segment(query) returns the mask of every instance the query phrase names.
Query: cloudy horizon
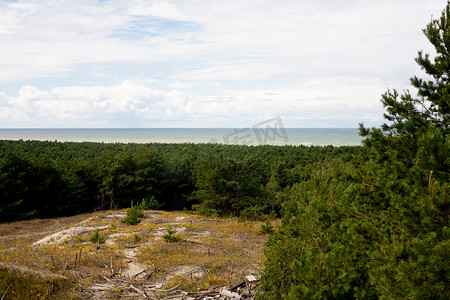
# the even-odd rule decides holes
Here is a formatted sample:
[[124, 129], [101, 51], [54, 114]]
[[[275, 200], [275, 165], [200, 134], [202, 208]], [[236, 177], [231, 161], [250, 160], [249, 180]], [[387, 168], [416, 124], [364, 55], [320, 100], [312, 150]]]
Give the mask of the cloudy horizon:
[[433, 55], [434, 51], [422, 31], [433, 17], [439, 17], [446, 4], [446, 0], [381, 1], [347, 0], [329, 1], [250, 0], [246, 1], [187, 0], [79, 1], [0, 1], [0, 128], [201, 128], [230, 128], [243, 127], [281, 115], [285, 127], [316, 128], [355, 128], [362, 122], [367, 126], [379, 126], [383, 121], [383, 108], [380, 102], [381, 94], [388, 89], [411, 90], [409, 79], [412, 75], [425, 76], [414, 60], [420, 50]]

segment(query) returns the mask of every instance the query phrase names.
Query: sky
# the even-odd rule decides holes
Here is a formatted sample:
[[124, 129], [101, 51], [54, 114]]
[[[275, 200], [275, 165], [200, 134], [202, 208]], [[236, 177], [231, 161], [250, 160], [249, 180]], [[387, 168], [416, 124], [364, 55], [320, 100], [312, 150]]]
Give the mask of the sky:
[[279, 116], [285, 127], [304, 128], [356, 128], [360, 122], [367, 126], [379, 126], [383, 121], [383, 108], [380, 102], [381, 96], [387, 89], [410, 90], [409, 78], [414, 75], [426, 76], [413, 60], [420, 49], [433, 55], [434, 51], [422, 31], [432, 18], [439, 17], [448, 0], [244, 0], [102, 0], [24, 0], [10, 1], [0, 0], [0, 128], [231, 128], [246, 127]]

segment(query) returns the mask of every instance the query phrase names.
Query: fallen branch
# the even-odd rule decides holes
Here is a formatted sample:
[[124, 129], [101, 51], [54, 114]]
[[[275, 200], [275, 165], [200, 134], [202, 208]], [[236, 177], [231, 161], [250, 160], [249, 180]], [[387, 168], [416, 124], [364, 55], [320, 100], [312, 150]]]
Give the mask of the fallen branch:
[[7, 293], [11, 285], [12, 284], [9, 284], [1, 299], [2, 300], [3, 300]]
[[66, 270], [67, 270], [68, 266], [68, 264], [65, 264], [64, 268], [62, 272], [62, 275], [64, 275]]
[[131, 284], [130, 283], [130, 288], [131, 288], [143, 296], [147, 299], [149, 298], [149, 297], [145, 291], [143, 290], [141, 290], [135, 287]]
[[236, 285], [235, 285], [229, 289], [232, 291], [236, 291], [237, 289], [242, 287], [246, 285], [246, 282], [244, 281], [240, 283]]
[[[148, 268], [144, 270], [143, 270], [140, 272], [136, 273], [133, 277], [136, 277], [143, 273], [148, 273], [146, 272], [152, 268]], [[156, 269], [156, 267], [153, 267], [153, 269], [151, 273], [150, 272], [150, 277], [151, 275]], [[148, 276], [147, 278], [149, 278]]]

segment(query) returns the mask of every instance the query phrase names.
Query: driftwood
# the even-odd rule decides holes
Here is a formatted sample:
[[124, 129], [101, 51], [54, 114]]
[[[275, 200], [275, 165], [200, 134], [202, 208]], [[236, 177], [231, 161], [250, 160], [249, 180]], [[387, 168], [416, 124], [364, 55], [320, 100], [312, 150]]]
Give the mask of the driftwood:
[[130, 284], [130, 288], [131, 288], [136, 291], [147, 299], [149, 298], [149, 297], [145, 291], [146, 290], [141, 290], [133, 286], [133, 284]]
[[[144, 273], [146, 273], [146, 278], [149, 279], [157, 269], [156, 267], [152, 267], [154, 268], [148, 268], [142, 271], [137, 273], [134, 276], [133, 274], [133, 278], [135, 278], [140, 275]], [[151, 269], [153, 270], [149, 273], [147, 272]]]
[[3, 300], [7, 293], [11, 285], [12, 284], [9, 284], [1, 299], [2, 300]]
[[246, 285], [246, 282], [244, 281], [236, 285], [233, 286], [233, 288], [232, 286], [230, 290], [232, 291], [236, 291], [240, 288]]
[[[115, 295], [117, 290], [126, 291], [130, 291], [129, 295], [116, 294], [121, 297], [136, 297], [139, 299], [149, 299], [172, 300], [178, 299], [183, 300], [193, 299], [204, 300], [211, 299], [238, 300], [247, 300], [254, 299], [256, 295], [255, 291], [253, 290], [254, 286], [259, 280], [258, 276], [249, 275], [244, 277], [244, 281], [227, 289], [222, 287], [211, 287], [206, 291], [201, 291], [194, 293], [189, 293], [179, 289], [180, 284], [165, 290], [162, 283], [144, 284], [141, 282], [137, 281], [136, 277], [143, 273], [147, 273], [151, 269], [150, 275], [157, 269], [154, 267], [141, 271], [131, 278], [118, 276], [113, 277], [107, 276], [100, 276], [97, 278], [105, 280], [103, 283], [95, 283], [90, 288], [82, 287], [82, 292], [89, 298], [94, 298], [99, 295], [102, 291], [106, 291], [110, 295]], [[185, 276], [199, 271], [206, 266], [201, 266], [183, 274]], [[109, 267], [105, 266], [112, 271], [112, 263], [111, 262]], [[73, 272], [77, 275], [81, 277], [79, 273]], [[95, 275], [91, 273], [86, 272], [86, 274]]]
[[239, 300], [241, 299], [241, 297], [238, 293], [229, 291], [227, 290], [224, 290], [220, 291], [220, 296], [230, 298], [228, 299]]

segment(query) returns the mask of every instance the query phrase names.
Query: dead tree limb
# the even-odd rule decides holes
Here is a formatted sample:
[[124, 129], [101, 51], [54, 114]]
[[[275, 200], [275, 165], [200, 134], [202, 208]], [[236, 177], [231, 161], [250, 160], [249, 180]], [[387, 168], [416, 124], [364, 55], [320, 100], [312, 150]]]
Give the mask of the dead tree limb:
[[1, 299], [2, 300], [3, 300], [7, 293], [11, 285], [12, 284], [9, 284]]

